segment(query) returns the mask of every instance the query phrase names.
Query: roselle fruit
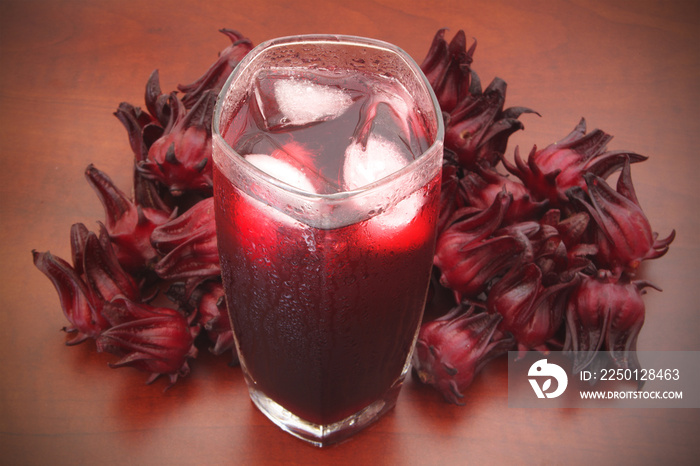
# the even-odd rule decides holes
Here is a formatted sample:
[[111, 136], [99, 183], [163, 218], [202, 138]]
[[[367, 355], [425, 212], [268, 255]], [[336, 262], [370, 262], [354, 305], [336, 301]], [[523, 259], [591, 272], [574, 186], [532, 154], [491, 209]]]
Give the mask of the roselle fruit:
[[642, 297], [646, 287], [658, 288], [647, 281], [639, 280], [620, 279], [608, 270], [600, 270], [593, 276], [581, 274], [581, 280], [574, 289], [568, 301], [566, 310], [567, 336], [564, 349], [573, 353], [573, 372], [577, 373], [586, 368], [592, 363], [599, 350], [606, 350], [617, 367], [627, 369], [641, 369], [635, 354], [637, 338], [645, 320], [645, 307]]
[[138, 169], [147, 178], [155, 180], [168, 187], [170, 193], [175, 196], [180, 196], [190, 190], [210, 196], [212, 192], [212, 140], [211, 125], [217, 96], [216, 92], [210, 90], [203, 93], [188, 112], [174, 94], [171, 97], [171, 119], [164, 131], [163, 135], [150, 146], [147, 158], [138, 163]]
[[429, 384], [438, 390], [448, 402], [460, 405], [464, 404], [464, 396], [462, 392], [471, 384], [474, 378], [487, 362], [513, 348], [515, 343], [512, 338], [499, 336], [495, 338], [497, 325], [501, 319], [500, 315], [489, 314], [484, 312], [474, 313], [471, 307], [459, 305], [442, 317], [421, 326], [412, 360], [414, 373], [422, 383]]
[[475, 299], [480, 294], [486, 290], [491, 281], [513, 265], [524, 250], [522, 243], [512, 236], [500, 236], [462, 246], [456, 255], [444, 256], [435, 263], [442, 272], [440, 283], [444, 286], [451, 288], [455, 293], [456, 300]]
[[579, 123], [569, 135], [539, 151], [533, 146], [526, 164], [521, 158], [517, 146], [514, 155], [514, 165], [504, 158], [503, 163], [508, 171], [520, 178], [534, 198], [538, 200], [548, 200], [553, 207], [564, 204], [568, 201], [567, 190], [576, 187], [585, 188], [584, 174], [590, 173], [605, 179], [612, 173], [621, 169], [626, 160], [633, 162], [645, 161], [647, 157], [628, 151], [607, 151], [606, 147], [612, 136], [598, 129], [586, 134], [586, 119], [581, 119]]
[[522, 122], [518, 119], [523, 113], [537, 113], [527, 107], [516, 107], [504, 108], [507, 84], [501, 78], [494, 78], [487, 88], [482, 92], [479, 79], [473, 74], [469, 94], [459, 102], [455, 108], [448, 115], [445, 125], [445, 146], [454, 151], [460, 164], [470, 170], [482, 166], [494, 167], [498, 163], [505, 152], [510, 135], [524, 128]]
[[[125, 296], [131, 299], [139, 300], [141, 295], [139, 287], [133, 277], [122, 268], [113, 249], [112, 244], [105, 227], [101, 225], [99, 238], [94, 232], [88, 232], [85, 238], [83, 251], [79, 254], [83, 262], [82, 268], [86, 282], [91, 290], [104, 301], [110, 301], [117, 296]], [[76, 252], [72, 255], [76, 258]]]
[[133, 277], [124, 271], [118, 261], [106, 232], [102, 226], [100, 236], [88, 230], [82, 222], [72, 225], [70, 235], [72, 266], [64, 260], [49, 253], [33, 252], [35, 266], [51, 280], [57, 290], [64, 313], [71, 326], [64, 329], [67, 333], [75, 333], [74, 337], [66, 343], [73, 346], [89, 338], [96, 338], [111, 325], [103, 313], [104, 305], [118, 296], [127, 296], [132, 299], [140, 299], [140, 290]]
[[493, 203], [496, 195], [502, 191], [510, 193], [513, 198], [504, 218], [506, 223], [538, 218], [548, 207], [548, 200], [539, 201], [532, 198], [528, 189], [521, 183], [499, 173], [495, 169], [480, 166], [466, 172], [461, 181], [467, 204], [482, 209], [486, 208]]
[[114, 368], [129, 366], [151, 374], [146, 383], [150, 384], [162, 375], [168, 376], [170, 383], [166, 389], [173, 385], [179, 377], [187, 376], [190, 371], [188, 361], [197, 356], [197, 349], [194, 345], [195, 338], [199, 332], [199, 325], [190, 325], [190, 320], [183, 315], [169, 308], [161, 308], [122, 299], [115, 301], [111, 316], [116, 325], [102, 332], [96, 339], [97, 351], [108, 352], [122, 358], [118, 361], [109, 365]]
[[135, 299], [139, 299], [140, 291], [132, 276], [125, 272], [119, 263], [103, 228], [99, 237], [80, 222], [71, 227], [70, 237], [72, 265], [48, 252], [43, 253], [32, 250], [34, 265], [48, 277], [55, 286], [63, 312], [71, 326], [63, 329], [68, 333], [75, 334], [66, 344], [74, 345], [82, 342], [89, 338], [97, 338], [110, 324], [102, 313], [105, 303], [117, 296], [125, 295]]
[[461, 212], [473, 213], [473, 209], [464, 209], [457, 212], [452, 216], [457, 218], [442, 233], [437, 241], [434, 264], [440, 271], [440, 283], [454, 292], [456, 302], [461, 302], [466, 299], [473, 299], [486, 290], [490, 283], [514, 264], [525, 250], [527, 246], [520, 237], [513, 235], [492, 236], [493, 232], [499, 227], [512, 201], [512, 195], [503, 191], [496, 196], [491, 206], [475, 214], [461, 218]]
[[600, 267], [613, 271], [617, 276], [623, 272], [634, 274], [643, 260], [659, 258], [667, 252], [671, 243], [675, 237], [675, 230], [666, 238], [658, 239], [657, 234], [652, 232], [650, 224], [639, 204], [632, 182], [629, 160], [625, 160], [617, 184], [617, 189], [613, 190], [603, 179], [591, 172], [584, 175], [588, 195], [581, 189], [569, 190], [569, 195], [583, 205], [597, 226], [595, 233], [599, 248], [598, 257]]
[[79, 344], [89, 338], [97, 338], [109, 325], [108, 321], [102, 316], [101, 311], [103, 303], [100, 297], [90, 289], [73, 267], [66, 261], [48, 252], [42, 252], [32, 251], [33, 258], [35, 266], [49, 278], [57, 291], [63, 312], [70, 325], [62, 330], [74, 336], [65, 344], [70, 345]]
[[217, 244], [213, 196], [200, 201], [181, 215], [153, 229], [150, 237], [153, 246], [163, 255], [154, 266], [155, 271], [163, 280], [204, 279], [220, 275], [220, 265]]
[[566, 302], [570, 288], [576, 284], [575, 280], [553, 284], [549, 286], [544, 286], [542, 270], [533, 262], [512, 267], [506, 275], [491, 288], [487, 301], [487, 309], [489, 313], [501, 315], [502, 319], [499, 325], [499, 329], [510, 334], [515, 338], [520, 353], [531, 350], [546, 352], [550, 349], [547, 344], [553, 339], [564, 322]]
[[172, 216], [169, 212], [147, 207], [143, 207], [133, 202], [118, 188], [114, 184], [108, 176], [90, 164], [87, 168], [85, 174], [89, 183], [97, 194], [105, 210], [105, 225], [108, 236], [113, 245], [115, 254], [123, 268], [130, 273], [137, 274], [149, 267], [157, 259], [157, 253], [151, 244], [150, 239], [151, 233], [155, 227], [164, 223]]
[[446, 29], [442, 27], [434, 36], [430, 49], [420, 66], [436, 95], [442, 111], [448, 113], [453, 110], [458, 103], [467, 96], [469, 92], [471, 73], [470, 66], [473, 60], [473, 56], [476, 46], [475, 41], [467, 51], [467, 43], [466, 36], [463, 30], [459, 30], [448, 44], [444, 38]]

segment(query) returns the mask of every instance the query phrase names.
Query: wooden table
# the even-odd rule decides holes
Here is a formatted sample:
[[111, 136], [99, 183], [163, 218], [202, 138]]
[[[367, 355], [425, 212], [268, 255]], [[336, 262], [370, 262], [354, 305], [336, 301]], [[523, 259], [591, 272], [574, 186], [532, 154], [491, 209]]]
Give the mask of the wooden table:
[[108, 173], [123, 190], [130, 186], [132, 156], [122, 126], [112, 114], [122, 100], [142, 106], [145, 82], [152, 70], [158, 67], [164, 91], [199, 77], [229, 41], [216, 31], [223, 27], [238, 29], [257, 43], [270, 38], [301, 33], [328, 32], [369, 36], [395, 43], [421, 62], [437, 29], [450, 27], [449, 38], [460, 28], [479, 41], [473, 66], [486, 85], [496, 75], [509, 82], [507, 106], [524, 105], [536, 109], [542, 116], [522, 116], [526, 129], [511, 137], [508, 154], [518, 145], [527, 153], [534, 143], [540, 148], [568, 134], [581, 118], [615, 136], [608, 148], [632, 150], [650, 157], [633, 168], [635, 188], [655, 231], [665, 237], [674, 227], [679, 234], [666, 258], [644, 264], [642, 275], [665, 289], [646, 294], [647, 318], [638, 343], [639, 350], [700, 350], [699, 214], [700, 132], [700, 4], [696, 1], [603, 0], [541, 1], [300, 0], [294, 1], [94, 1], [2, 0], [0, 9], [0, 329], [0, 464], [345, 464], [689, 464], [700, 455], [700, 412], [696, 409], [509, 409], [505, 359], [490, 364], [467, 392], [467, 406], [448, 405], [431, 389], [409, 380], [395, 409], [381, 421], [345, 443], [326, 450], [315, 449], [277, 429], [249, 402], [240, 369], [227, 367], [227, 360], [201, 352], [190, 376], [163, 394], [164, 380], [145, 387], [145, 375], [133, 369], [109, 370], [113, 356], [97, 353], [92, 341], [75, 347], [64, 347], [63, 318], [53, 286], [31, 263], [32, 248], [69, 258], [68, 232], [72, 223], [82, 222], [93, 228], [103, 217], [102, 207], [82, 175], [89, 162]]

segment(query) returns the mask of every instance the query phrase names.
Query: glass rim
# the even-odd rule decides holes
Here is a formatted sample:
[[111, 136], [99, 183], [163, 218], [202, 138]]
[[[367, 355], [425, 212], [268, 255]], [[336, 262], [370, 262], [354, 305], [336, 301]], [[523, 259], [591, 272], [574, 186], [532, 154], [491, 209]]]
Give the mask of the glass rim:
[[[247, 169], [248, 173], [263, 181], [298, 197], [311, 200], [338, 201], [362, 195], [385, 186], [430, 162], [429, 155], [441, 149], [444, 143], [444, 123], [439, 103], [432, 87], [416, 61], [401, 48], [391, 43], [377, 39], [359, 36], [338, 34], [303, 34], [275, 38], [262, 42], [249, 51], [230, 73], [217, 97], [212, 125], [212, 135], [214, 142], [220, 144], [230, 158], [231, 154]], [[324, 44], [343, 44], [373, 48], [388, 51], [401, 58], [427, 93], [433, 108], [437, 122], [434, 140], [420, 155], [400, 169], [380, 179], [356, 189], [331, 193], [316, 193], [303, 190], [288, 184], [255, 166], [233, 148], [223, 137], [220, 130], [220, 122], [224, 104], [232, 84], [245, 68], [249, 66], [265, 51], [278, 47], [305, 43]]]

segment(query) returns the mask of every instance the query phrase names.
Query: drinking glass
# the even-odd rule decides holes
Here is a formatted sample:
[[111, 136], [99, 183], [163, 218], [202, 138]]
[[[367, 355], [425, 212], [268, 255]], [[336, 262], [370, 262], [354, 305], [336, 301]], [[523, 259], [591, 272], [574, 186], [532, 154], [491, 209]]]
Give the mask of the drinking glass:
[[[444, 129], [439, 106], [431, 88], [417, 64], [406, 53], [391, 44], [367, 38], [332, 35], [307, 35], [270, 40], [257, 46], [237, 66], [220, 93], [213, 124], [214, 181], [217, 234], [226, 299], [240, 363], [253, 403], [272, 421], [286, 431], [319, 447], [343, 440], [373, 422], [394, 406], [409, 366], [426, 299], [432, 263], [438, 215]], [[268, 135], [257, 135], [250, 126], [260, 124], [276, 137], [291, 137], [295, 124], [318, 131], [318, 141], [305, 141], [305, 152], [269, 144], [275, 156], [245, 153], [246, 141], [268, 141]], [[310, 83], [307, 98], [272, 104], [261, 94], [270, 81], [281, 76], [298, 85], [297, 77], [319, 76], [321, 84], [333, 81], [332, 91]], [[341, 110], [369, 97], [345, 83], [367, 83], [367, 90], [376, 94], [359, 107], [367, 119], [347, 136], [340, 122], [327, 126], [337, 115], [328, 99], [340, 102]], [[346, 160], [323, 160], [329, 166], [352, 165], [344, 182], [316, 166], [313, 151], [327, 149], [342, 159], [350, 154], [349, 143], [359, 155], [359, 169]], [[375, 141], [395, 138], [419, 149], [408, 162], [397, 166]], [[291, 121], [300, 114], [304, 116], [318, 106], [319, 121]], [[377, 173], [365, 181], [363, 173], [368, 166]], [[406, 136], [409, 125], [416, 134]]]

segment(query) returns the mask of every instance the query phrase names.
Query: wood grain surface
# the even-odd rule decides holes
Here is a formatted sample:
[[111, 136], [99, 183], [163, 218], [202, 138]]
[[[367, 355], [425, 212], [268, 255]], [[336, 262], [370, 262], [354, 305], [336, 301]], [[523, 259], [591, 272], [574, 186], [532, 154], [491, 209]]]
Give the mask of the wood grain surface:
[[521, 116], [526, 129], [512, 136], [507, 154], [549, 144], [569, 133], [580, 119], [615, 136], [608, 148], [630, 150], [649, 156], [649, 160], [632, 168], [636, 191], [653, 227], [663, 237], [675, 228], [678, 235], [666, 257], [644, 264], [641, 275], [664, 289], [646, 294], [647, 318], [638, 343], [639, 350], [700, 351], [700, 215], [700, 153], [700, 2], [635, 0], [508, 1], [334, 0], [265, 1], [0, 0], [0, 391], [0, 463], [10, 465], [227, 464], [693, 464], [700, 454], [700, 412], [696, 409], [509, 409], [505, 358], [488, 365], [466, 393], [466, 407], [450, 406], [434, 391], [410, 379], [395, 409], [379, 422], [343, 444], [319, 451], [275, 428], [249, 401], [240, 370], [202, 350], [190, 375], [164, 394], [165, 380], [146, 387], [146, 375], [130, 368], [110, 370], [111, 355], [97, 353], [93, 342], [66, 348], [62, 327], [66, 324], [53, 286], [31, 263], [32, 248], [69, 258], [69, 228], [78, 221], [94, 228], [105, 214], [82, 173], [90, 162], [109, 174], [122, 189], [130, 189], [132, 157], [124, 129], [112, 114], [122, 100], [142, 106], [146, 78], [158, 67], [164, 91], [197, 78], [229, 43], [217, 30], [224, 27], [239, 30], [257, 44], [273, 37], [305, 33], [340, 33], [373, 37], [395, 43], [421, 62], [438, 28], [449, 27], [448, 38], [461, 29], [478, 42], [473, 67], [486, 85], [496, 75], [509, 83], [506, 106], [529, 106], [542, 114]]

